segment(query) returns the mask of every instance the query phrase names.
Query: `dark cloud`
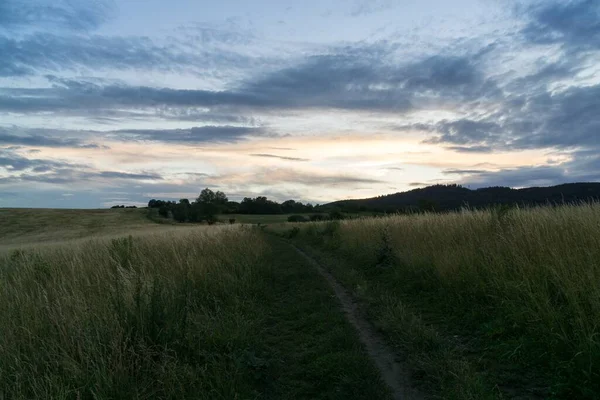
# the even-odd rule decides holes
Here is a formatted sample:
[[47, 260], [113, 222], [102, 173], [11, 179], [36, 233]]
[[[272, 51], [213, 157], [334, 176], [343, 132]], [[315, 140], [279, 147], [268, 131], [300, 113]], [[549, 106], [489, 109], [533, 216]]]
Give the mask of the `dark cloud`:
[[[336, 49], [330, 54], [311, 56], [300, 64], [255, 77], [225, 91], [171, 89], [107, 84], [82, 80], [68, 80], [50, 77], [55, 87], [43, 89], [0, 89], [0, 110], [20, 113], [45, 112], [86, 114], [92, 111], [101, 114], [103, 110], [130, 109], [145, 107], [161, 110], [187, 109], [206, 108], [214, 115], [239, 115], [245, 111], [259, 110], [264, 111], [287, 109], [326, 108], [391, 112], [404, 112], [418, 108], [433, 108], [473, 101], [489, 101], [499, 96], [500, 92], [495, 83], [485, 78], [480, 69], [478, 56], [436, 56], [399, 65], [392, 57], [390, 46], [374, 45]], [[46, 51], [51, 60], [44, 59], [45, 65], [67, 68], [78, 64], [81, 59], [96, 67], [137, 68], [172, 68], [193, 63], [193, 59], [136, 39], [115, 39], [97, 38], [108, 42], [102, 44], [81, 42], [73, 49], [66, 45], [58, 52], [53, 51], [54, 45], [42, 46], [35, 44], [20, 46], [13, 44], [8, 46], [28, 49], [29, 55], [17, 59], [43, 57]], [[27, 68], [38, 61], [16, 62], [10, 56], [16, 52], [9, 49], [7, 60], [0, 61], [9, 72], [16, 66]], [[54, 40], [48, 37], [39, 40]]]
[[[427, 141], [431, 143], [451, 143], [461, 145], [477, 145], [481, 148], [481, 144], [490, 143], [496, 143], [503, 136], [504, 132], [501, 126], [495, 122], [483, 120], [478, 120], [460, 119], [453, 121], [443, 120], [435, 124], [432, 129], [442, 134], [435, 138]], [[472, 147], [465, 147], [469, 150], [472, 150]]]
[[29, 28], [33, 27], [37, 29], [44, 28], [61, 28], [78, 31], [85, 31], [99, 27], [110, 17], [113, 6], [112, 2], [100, 0], [87, 1], [71, 0], [3, 0], [0, 4], [0, 28], [11, 29]]
[[325, 174], [286, 168], [266, 168], [247, 172], [219, 175], [207, 177], [206, 182], [210, 184], [227, 185], [237, 185], [241, 183], [250, 186], [254, 185], [261, 186], [274, 186], [285, 183], [298, 185], [311, 186], [326, 186], [333, 187], [341, 185], [371, 184], [382, 183], [383, 181], [366, 177], [357, 176], [353, 176], [345, 174]]
[[600, 181], [600, 156], [596, 153], [584, 152], [578, 153], [574, 153], [572, 160], [555, 165], [533, 166], [505, 169], [497, 171], [487, 171], [476, 173], [465, 178], [460, 182], [471, 187], [505, 186], [514, 187], [549, 186], [572, 182], [595, 182]]
[[290, 161], [302, 161], [300, 162], [310, 161], [309, 159], [303, 158], [292, 157], [280, 156], [277, 155], [260, 153], [261, 154], [249, 154], [252, 156], [257, 157], [268, 158], [272, 158]]
[[84, 148], [106, 148], [106, 146], [101, 146], [94, 143], [89, 143], [73, 138], [53, 137], [41, 135], [25, 135], [27, 136], [14, 135], [7, 133], [5, 129], [0, 128], [0, 144], [11, 145], [36, 146], [43, 147], [61, 147]]
[[110, 171], [101, 171], [101, 172], [89, 174], [88, 177], [94, 177], [96, 176], [104, 178], [126, 179], [143, 180], [159, 180], [164, 179], [159, 174], [149, 173], [141, 174]]
[[8, 176], [2, 177], [2, 183], [34, 182], [56, 184], [70, 184], [81, 183], [91, 181], [112, 181], [127, 180], [131, 181], [148, 180], [159, 181], [163, 179], [161, 175], [154, 173], [133, 173], [114, 171], [100, 171], [94, 170], [91, 166], [67, 162], [59, 160], [37, 159], [31, 159], [23, 156], [14, 150], [6, 149], [0, 149], [0, 169], [4, 169]]
[[421, 105], [426, 107], [428, 102], [452, 101], [457, 102], [483, 97], [493, 97], [498, 91], [494, 83], [485, 79], [478, 66], [476, 58], [468, 56], [444, 56], [440, 55], [405, 64], [399, 64], [391, 59], [391, 49], [384, 46], [374, 46], [370, 48], [354, 47], [344, 48], [333, 54], [319, 55], [308, 58], [304, 63], [269, 74], [262, 78], [245, 84], [239, 90], [272, 106], [307, 108], [316, 107], [389, 111], [405, 111], [413, 109], [416, 96]]
[[525, 38], [534, 44], [563, 44], [570, 50], [576, 51], [600, 48], [600, 3], [596, 0], [580, 0], [560, 1], [553, 0], [538, 3], [522, 11], [531, 19], [523, 31]]
[[90, 182], [102, 183], [103, 180], [109, 183], [121, 180], [133, 181], [148, 180], [157, 181], [163, 179], [159, 174], [143, 174], [129, 173], [110, 171], [83, 171], [66, 168], [60, 169], [54, 169], [48, 167], [41, 171], [32, 170], [35, 172], [44, 172], [42, 173], [26, 173], [10, 176], [11, 183], [22, 182], [34, 182], [52, 184], [86, 184]]
[[12, 149], [4, 149], [0, 148], [0, 168], [3, 168], [8, 171], [22, 171], [30, 169], [34, 170], [36, 169], [40, 172], [65, 168], [73, 168], [80, 167], [79, 165], [73, 164], [67, 162], [50, 160], [32, 159], [27, 158], [20, 155]]
[[459, 175], [468, 174], [484, 174], [488, 171], [483, 170], [473, 169], [447, 169], [442, 172], [444, 174], [455, 174]]
[[112, 131], [105, 134], [121, 139], [145, 140], [178, 143], [183, 143], [194, 144], [212, 142], [236, 142], [252, 136], [263, 136], [268, 134], [266, 129], [257, 127], [221, 126], [205, 126], [201, 127], [195, 127], [188, 129], [165, 129], [161, 130], [145, 129], [137, 129]]
[[484, 146], [478, 145], [480, 146], [452, 146], [446, 147], [449, 149], [457, 152], [464, 153], [489, 153], [494, 151], [493, 147], [488, 146]]
[[428, 127], [428, 131], [438, 131], [438, 135], [426, 141], [432, 143], [445, 143], [459, 145], [450, 148], [460, 151], [488, 152], [493, 149], [507, 150], [545, 148], [571, 149], [584, 147], [599, 148], [598, 135], [600, 128], [600, 85], [591, 86], [573, 87], [561, 92], [543, 92], [529, 96], [525, 95], [515, 99], [507, 99], [498, 112], [479, 120], [462, 119], [454, 121], [445, 120]]
[[[68, 130], [13, 127], [8, 129], [0, 128], [0, 144], [10, 145], [16, 149], [22, 146], [51, 147], [61, 147], [87, 149], [111, 149], [107, 146], [95, 143], [94, 141], [116, 140], [121, 141], [151, 141], [167, 143], [197, 144], [208, 143], [231, 143], [241, 141], [251, 137], [272, 137], [277, 135], [265, 128], [259, 127], [235, 126], [226, 125], [218, 126], [207, 125], [200, 127], [194, 127], [186, 129], [128, 129], [101, 131], [81, 130]], [[19, 134], [6, 133], [10, 130]]]

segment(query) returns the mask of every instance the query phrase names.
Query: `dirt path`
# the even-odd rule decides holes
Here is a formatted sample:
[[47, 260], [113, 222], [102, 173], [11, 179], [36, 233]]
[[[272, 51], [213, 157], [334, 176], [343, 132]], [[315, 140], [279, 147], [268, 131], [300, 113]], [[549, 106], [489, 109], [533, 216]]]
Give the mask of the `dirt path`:
[[364, 317], [360, 311], [354, 299], [340, 283], [314, 259], [297, 247], [292, 245], [299, 254], [309, 261], [328, 282], [333, 289], [349, 322], [354, 326], [358, 333], [361, 341], [381, 374], [382, 378], [392, 391], [393, 398], [397, 400], [420, 400], [425, 398], [413, 388], [410, 382], [409, 372], [405, 366], [397, 360], [397, 357], [393, 350], [386, 345], [384, 341], [374, 328]]

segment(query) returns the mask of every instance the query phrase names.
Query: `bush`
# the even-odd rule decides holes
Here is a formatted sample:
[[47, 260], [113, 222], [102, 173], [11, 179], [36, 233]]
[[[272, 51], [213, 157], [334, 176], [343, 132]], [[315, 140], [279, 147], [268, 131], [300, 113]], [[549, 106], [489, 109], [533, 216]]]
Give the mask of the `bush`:
[[296, 226], [295, 226], [287, 233], [287, 237], [291, 239], [297, 237], [300, 232], [300, 228]]
[[186, 222], [188, 219], [188, 209], [189, 207], [184, 204], [179, 204], [174, 207], [173, 212], [173, 218], [178, 222]]
[[165, 218], [168, 218], [169, 216], [169, 208], [165, 206], [161, 206], [158, 211], [159, 215]]
[[235, 218], [230, 218], [229, 221], [230, 224], [235, 224], [236, 220]]
[[332, 220], [341, 220], [345, 219], [345, 215], [340, 211], [333, 211], [329, 213], [329, 218]]
[[314, 214], [310, 216], [310, 221], [322, 221], [327, 220], [327, 219], [324, 215], [320, 214]]
[[308, 221], [304, 216], [300, 215], [292, 215], [288, 217], [287, 221], [290, 222], [306, 222]]

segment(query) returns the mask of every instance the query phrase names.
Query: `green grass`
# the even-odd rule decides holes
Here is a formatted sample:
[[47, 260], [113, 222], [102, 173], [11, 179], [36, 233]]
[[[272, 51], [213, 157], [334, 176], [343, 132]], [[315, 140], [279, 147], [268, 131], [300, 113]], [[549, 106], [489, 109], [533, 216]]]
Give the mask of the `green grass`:
[[228, 215], [224, 214], [217, 217], [224, 222], [231, 218], [236, 219], [236, 223], [247, 224], [271, 224], [287, 222], [287, 218], [292, 214], [266, 215], [260, 215], [238, 214], [230, 214]]
[[330, 289], [313, 268], [300, 259], [286, 244], [264, 236], [259, 230], [233, 226], [163, 230], [126, 236], [95, 236], [88, 240], [69, 241], [54, 245], [23, 245], [21, 249], [0, 251], [0, 398], [20, 399], [41, 398], [64, 399], [299, 399], [386, 399], [388, 394], [373, 366], [363, 350], [352, 327], [347, 323]]
[[316, 253], [338, 279], [351, 289], [366, 306], [370, 317], [397, 349], [408, 356], [416, 376], [433, 394], [450, 399], [525, 398], [596, 399], [600, 395], [600, 204], [505, 211], [496, 210], [437, 215], [394, 216], [386, 218], [290, 225], [280, 231]]

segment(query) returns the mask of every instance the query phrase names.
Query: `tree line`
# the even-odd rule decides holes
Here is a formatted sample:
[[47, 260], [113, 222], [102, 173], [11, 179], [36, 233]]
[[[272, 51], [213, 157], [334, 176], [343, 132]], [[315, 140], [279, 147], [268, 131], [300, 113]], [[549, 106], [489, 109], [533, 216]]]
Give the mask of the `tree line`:
[[217, 222], [217, 214], [253, 214], [264, 215], [287, 214], [301, 214], [325, 211], [322, 206], [290, 200], [280, 203], [270, 200], [264, 196], [260, 196], [253, 198], [245, 197], [241, 202], [229, 201], [225, 193], [221, 191], [215, 192], [208, 188], [204, 188], [196, 200], [182, 199], [178, 202], [153, 199], [148, 202], [148, 209], [158, 209], [158, 214], [165, 218], [172, 218], [179, 222], [206, 222], [210, 224]]

